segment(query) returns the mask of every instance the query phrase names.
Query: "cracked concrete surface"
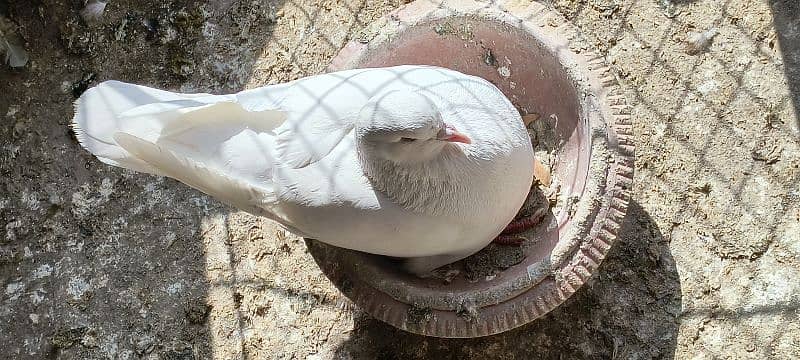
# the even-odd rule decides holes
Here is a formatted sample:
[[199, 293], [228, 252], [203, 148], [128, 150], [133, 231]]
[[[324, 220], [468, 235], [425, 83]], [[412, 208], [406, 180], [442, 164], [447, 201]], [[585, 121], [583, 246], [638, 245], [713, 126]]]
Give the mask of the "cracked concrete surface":
[[[347, 40], [358, 39], [364, 26], [400, 5], [397, 0], [153, 1], [114, 0], [108, 4], [101, 23], [89, 26], [79, 21], [82, 0], [59, 1], [0, 1], [0, 13], [17, 24], [32, 59], [24, 69], [0, 69], [0, 358], [111, 358], [115, 359], [268, 358], [332, 359], [459, 358], [527, 359], [536, 358], [790, 358], [800, 352], [800, 184], [800, 131], [796, 111], [800, 102], [800, 7], [793, 1], [552, 0], [551, 4], [586, 35], [612, 64], [632, 105], [637, 148], [636, 178], [633, 200], [621, 237], [594, 278], [562, 306], [540, 320], [503, 334], [479, 339], [446, 340], [412, 335], [389, 327], [353, 308], [320, 273], [301, 241], [269, 221], [235, 211], [172, 180], [128, 172], [101, 164], [80, 148], [68, 129], [75, 93], [102, 80], [115, 79], [180, 91], [230, 92], [319, 73]], [[707, 50], [694, 55], [686, 54], [686, 34], [714, 27], [719, 30]]]

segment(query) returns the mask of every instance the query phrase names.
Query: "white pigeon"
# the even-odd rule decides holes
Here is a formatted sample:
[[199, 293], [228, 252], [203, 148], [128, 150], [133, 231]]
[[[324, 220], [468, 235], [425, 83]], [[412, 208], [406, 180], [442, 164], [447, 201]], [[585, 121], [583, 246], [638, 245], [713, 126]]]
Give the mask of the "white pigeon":
[[514, 217], [524, 201], [533, 181], [533, 150], [520, 114], [498, 88], [483, 79], [443, 68], [427, 66], [398, 66], [340, 71], [224, 95], [174, 93], [116, 81], [106, 81], [85, 92], [77, 102], [72, 126], [81, 145], [103, 162], [136, 171], [171, 177], [241, 210], [276, 221], [295, 234], [345, 248], [406, 259], [405, 266], [410, 272], [423, 273], [473, 254], [489, 244]]

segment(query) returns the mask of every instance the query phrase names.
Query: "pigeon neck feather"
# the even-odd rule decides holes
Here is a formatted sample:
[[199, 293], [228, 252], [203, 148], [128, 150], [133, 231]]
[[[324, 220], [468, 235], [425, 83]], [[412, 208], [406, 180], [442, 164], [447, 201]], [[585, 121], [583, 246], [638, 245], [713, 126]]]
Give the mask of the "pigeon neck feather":
[[477, 172], [482, 168], [478, 162], [470, 158], [460, 149], [455, 145], [449, 144], [436, 156], [427, 160], [414, 163], [400, 163], [374, 156], [366, 155], [368, 151], [359, 151], [359, 158], [365, 173], [372, 183], [374, 188], [382, 193], [395, 203], [413, 212], [438, 215], [445, 214], [456, 214], [468, 208], [479, 200], [472, 198], [480, 195], [467, 186], [478, 179]]

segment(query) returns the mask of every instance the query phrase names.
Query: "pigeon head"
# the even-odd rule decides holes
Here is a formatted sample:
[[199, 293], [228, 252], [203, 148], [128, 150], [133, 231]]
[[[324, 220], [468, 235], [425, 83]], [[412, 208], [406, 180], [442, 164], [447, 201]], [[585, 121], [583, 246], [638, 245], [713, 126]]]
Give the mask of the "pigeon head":
[[381, 160], [385, 160], [400, 164], [412, 164], [428, 161], [439, 155], [448, 144], [457, 143], [471, 144], [470, 138], [460, 133], [452, 126], [444, 122], [435, 104], [421, 93], [407, 90], [395, 90], [372, 98], [360, 111], [356, 127], [356, 133], [360, 147]]

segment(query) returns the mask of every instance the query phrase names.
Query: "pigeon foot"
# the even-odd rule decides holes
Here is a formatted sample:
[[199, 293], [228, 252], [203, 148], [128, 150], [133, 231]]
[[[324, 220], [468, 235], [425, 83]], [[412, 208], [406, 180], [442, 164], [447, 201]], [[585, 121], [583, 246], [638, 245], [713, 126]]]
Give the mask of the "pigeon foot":
[[525, 238], [515, 235], [530, 229], [542, 222], [548, 208], [541, 208], [536, 210], [533, 214], [515, 220], [508, 224], [498, 237], [497, 237], [491, 242], [501, 245], [509, 245], [520, 246], [525, 240]]

